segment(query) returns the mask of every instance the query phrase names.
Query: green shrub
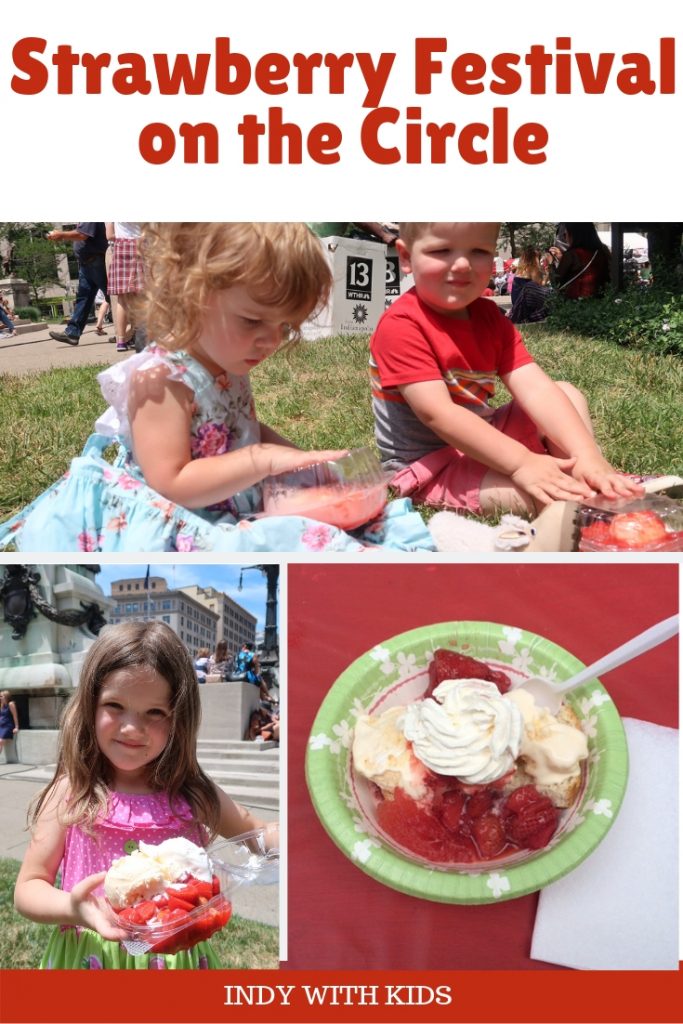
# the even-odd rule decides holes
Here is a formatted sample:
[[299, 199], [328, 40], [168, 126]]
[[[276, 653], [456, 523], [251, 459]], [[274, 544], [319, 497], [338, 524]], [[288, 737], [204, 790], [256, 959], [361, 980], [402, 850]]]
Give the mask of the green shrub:
[[27, 319], [36, 322], [41, 318], [41, 310], [35, 306], [26, 306], [24, 307], [16, 307], [15, 312], [16, 316], [21, 319]]
[[546, 322], [548, 328], [601, 339], [620, 345], [661, 355], [672, 354], [683, 355], [683, 296], [672, 288], [653, 285], [649, 287], [632, 287], [620, 292], [611, 290], [600, 298], [571, 301], [558, 296], [553, 298], [550, 314]]

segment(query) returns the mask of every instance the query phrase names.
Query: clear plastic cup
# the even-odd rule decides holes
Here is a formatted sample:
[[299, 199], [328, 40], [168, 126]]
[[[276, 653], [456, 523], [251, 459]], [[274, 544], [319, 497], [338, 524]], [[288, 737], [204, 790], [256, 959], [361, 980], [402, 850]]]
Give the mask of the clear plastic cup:
[[244, 833], [230, 839], [220, 840], [211, 847], [211, 855], [213, 860], [221, 864], [230, 877], [251, 884], [273, 884], [279, 881], [279, 828], [276, 822], [265, 827]]
[[579, 524], [580, 532], [579, 551], [661, 551], [666, 552], [683, 550], [683, 503], [663, 495], [654, 494], [635, 499], [618, 499], [614, 501], [603, 498], [597, 498], [581, 507]]
[[[131, 955], [140, 955], [147, 952], [166, 953], [170, 954], [189, 949], [208, 938], [227, 925], [232, 914], [232, 897], [235, 891], [243, 882], [242, 877], [234, 876], [222, 861], [209, 857], [214, 880], [214, 888], [219, 889], [213, 896], [191, 910], [176, 912], [172, 918], [162, 913], [162, 908], [146, 923], [140, 923], [126, 919], [104, 899], [111, 921], [126, 932], [127, 938], [121, 943]], [[135, 906], [155, 902], [152, 900], [140, 900]], [[170, 895], [174, 891], [172, 885], [168, 890]]]
[[288, 473], [266, 478], [263, 482], [264, 512], [268, 515], [300, 515], [346, 530], [352, 530], [376, 518], [384, 508], [387, 498], [387, 475], [372, 450], [366, 447], [353, 450], [339, 459], [321, 463]]

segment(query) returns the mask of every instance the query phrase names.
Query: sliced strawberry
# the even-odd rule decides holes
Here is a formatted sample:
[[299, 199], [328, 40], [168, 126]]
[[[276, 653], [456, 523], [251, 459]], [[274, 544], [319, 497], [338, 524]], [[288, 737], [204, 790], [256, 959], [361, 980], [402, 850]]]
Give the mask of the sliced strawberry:
[[511, 685], [511, 681], [504, 672], [493, 669], [482, 661], [456, 651], [440, 648], [435, 651], [433, 659], [429, 667], [429, 685], [424, 697], [430, 696], [438, 684], [447, 679], [476, 678], [494, 683], [502, 693], [507, 692]]
[[484, 813], [473, 821], [471, 826], [474, 839], [482, 857], [487, 858], [494, 857], [502, 851], [506, 844], [505, 830], [499, 817], [490, 813]]
[[169, 907], [160, 909], [157, 916], [156, 923], [159, 926], [175, 925], [186, 919], [187, 915], [187, 911], [177, 908]]
[[532, 785], [527, 785], [518, 788], [512, 791], [507, 798], [504, 805], [504, 812], [510, 812], [517, 813], [527, 806], [536, 803], [543, 798], [536, 788]]
[[172, 909], [179, 909], [187, 913], [195, 909], [195, 905], [192, 903], [179, 897], [173, 890], [169, 890], [167, 894], [167, 906]]
[[122, 909], [119, 913], [119, 917], [130, 924], [135, 925], [143, 925], [156, 915], [157, 911], [157, 905], [150, 900], [143, 900], [130, 907]]
[[466, 817], [471, 820], [477, 819], [488, 812], [492, 808], [495, 798], [494, 792], [490, 788], [486, 788], [469, 796], [465, 811]]
[[177, 897], [190, 903], [194, 906], [198, 905], [200, 895], [209, 900], [213, 894], [212, 882], [205, 882], [195, 878], [190, 878], [181, 886], [174, 886], [168, 890], [169, 895], [172, 893]]
[[506, 837], [520, 847], [538, 849], [548, 844], [556, 829], [558, 821], [558, 813], [550, 800], [541, 794], [532, 786], [526, 786], [514, 791], [507, 800], [503, 812], [503, 818]]
[[452, 832], [456, 832], [460, 825], [466, 799], [465, 795], [460, 790], [450, 790], [443, 794], [439, 810], [439, 816], [441, 821], [445, 828]]

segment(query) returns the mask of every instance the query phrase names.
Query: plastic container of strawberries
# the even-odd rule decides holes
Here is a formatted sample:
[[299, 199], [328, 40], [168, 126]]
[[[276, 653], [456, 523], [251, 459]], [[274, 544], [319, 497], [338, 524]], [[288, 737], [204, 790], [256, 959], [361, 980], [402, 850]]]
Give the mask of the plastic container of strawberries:
[[387, 500], [388, 478], [379, 461], [370, 448], [364, 447], [351, 451], [337, 460], [324, 462], [288, 473], [266, 478], [263, 482], [263, 502], [265, 515], [297, 515], [323, 522], [344, 530], [354, 529], [375, 518], [382, 512]]
[[683, 503], [664, 495], [652, 494], [636, 500], [620, 499], [613, 501], [603, 498], [597, 498], [582, 507], [579, 514], [579, 550], [586, 552], [672, 552], [683, 551]]
[[130, 907], [116, 910], [105, 900], [111, 921], [127, 933], [123, 945], [132, 956], [149, 952], [171, 954], [192, 948], [226, 926], [232, 915], [232, 897], [236, 888], [242, 884], [243, 879], [233, 875], [222, 861], [209, 857], [213, 876], [212, 883], [197, 883], [193, 880], [184, 886], [169, 886], [161, 897], [140, 901]]

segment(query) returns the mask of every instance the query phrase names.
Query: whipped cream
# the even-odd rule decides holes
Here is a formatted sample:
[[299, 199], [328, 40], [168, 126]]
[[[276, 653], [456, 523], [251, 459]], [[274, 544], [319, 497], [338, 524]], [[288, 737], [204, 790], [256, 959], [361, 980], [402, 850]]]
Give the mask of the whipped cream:
[[525, 771], [540, 785], [551, 785], [562, 782], [580, 773], [581, 762], [588, 757], [587, 739], [583, 732], [574, 726], [560, 720], [536, 704], [532, 696], [524, 690], [515, 690], [505, 694], [505, 699], [518, 707], [523, 717], [524, 725], [520, 754], [523, 758]]
[[424, 766], [417, 760], [404, 736], [399, 724], [406, 708], [402, 706], [388, 709], [378, 716], [363, 715], [358, 717], [354, 732], [352, 751], [353, 764], [356, 771], [380, 787], [385, 795], [391, 796], [396, 788], [400, 787], [408, 795], [415, 799], [423, 797], [427, 791], [425, 780], [426, 772]]
[[156, 846], [140, 842], [139, 851], [161, 863], [167, 881], [171, 882], [181, 878], [186, 875], [190, 875], [199, 880], [211, 882], [212, 878], [212, 873], [208, 857], [204, 848], [198, 846], [187, 839], [178, 837], [166, 840]]
[[406, 707], [403, 721], [403, 735], [412, 743], [415, 756], [433, 772], [454, 777], [467, 784], [485, 784], [497, 780], [512, 770], [519, 755], [523, 731], [522, 713], [516, 704], [506, 700], [493, 683], [475, 679], [443, 680], [430, 697]]
[[105, 895], [114, 908], [119, 909], [131, 905], [141, 899], [148, 899], [189, 875], [201, 880], [210, 882], [212, 878], [211, 867], [205, 850], [185, 838], [171, 838], [155, 846], [144, 842], [139, 842], [139, 848], [129, 855], [115, 860], [107, 872], [104, 882]]

